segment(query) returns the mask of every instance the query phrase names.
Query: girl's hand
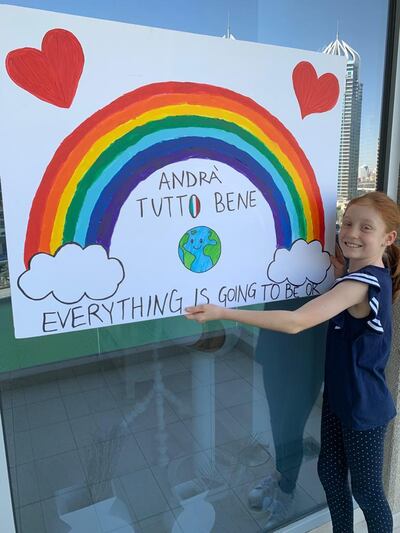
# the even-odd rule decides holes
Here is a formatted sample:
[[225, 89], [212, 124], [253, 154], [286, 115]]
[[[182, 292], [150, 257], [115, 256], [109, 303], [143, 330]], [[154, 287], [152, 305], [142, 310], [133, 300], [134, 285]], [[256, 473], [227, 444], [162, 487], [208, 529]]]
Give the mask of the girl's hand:
[[335, 256], [331, 255], [330, 254], [330, 259], [332, 266], [333, 264], [335, 278], [337, 278], [341, 277], [345, 274], [346, 270], [346, 263], [345, 258], [340, 247], [338, 243], [336, 241], [335, 248]]
[[186, 314], [185, 316], [190, 320], [195, 320], [200, 323], [203, 323], [212, 320], [218, 320], [222, 319], [224, 308], [216, 305], [210, 304], [202, 304], [202, 305], [187, 307], [185, 310]]

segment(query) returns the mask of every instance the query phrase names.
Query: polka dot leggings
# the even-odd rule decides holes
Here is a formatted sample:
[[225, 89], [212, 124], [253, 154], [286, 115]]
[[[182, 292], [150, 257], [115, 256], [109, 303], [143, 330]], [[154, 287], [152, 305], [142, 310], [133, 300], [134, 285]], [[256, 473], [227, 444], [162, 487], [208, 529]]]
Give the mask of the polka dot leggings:
[[[318, 474], [326, 494], [329, 509], [334, 533], [353, 533], [353, 515], [352, 494], [363, 512], [368, 528], [368, 533], [392, 533], [393, 529], [392, 513], [384, 493], [382, 479], [384, 444], [386, 426], [382, 426], [369, 430], [360, 431], [344, 428], [337, 416], [330, 411], [325, 400], [322, 411], [321, 430], [321, 449], [318, 464]], [[348, 475], [349, 471], [351, 479], [351, 492], [349, 486]]]

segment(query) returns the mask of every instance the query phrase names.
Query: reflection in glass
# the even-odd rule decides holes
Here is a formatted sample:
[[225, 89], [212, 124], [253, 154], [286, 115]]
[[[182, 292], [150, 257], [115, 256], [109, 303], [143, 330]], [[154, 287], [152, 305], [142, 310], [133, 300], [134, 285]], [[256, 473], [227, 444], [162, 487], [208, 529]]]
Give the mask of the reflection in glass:
[[[323, 380], [323, 367], [325, 348], [325, 324], [294, 335], [284, 335], [266, 330], [260, 330], [256, 350], [256, 360], [261, 363], [266, 397], [268, 402], [271, 430], [275, 453], [275, 470], [266, 475], [249, 493], [249, 503], [252, 507], [270, 513], [264, 525], [271, 528], [281, 524], [289, 519], [293, 512], [298, 494], [296, 490], [300, 469], [304, 459], [304, 432], [306, 423], [320, 393]], [[300, 300], [289, 300], [284, 302], [266, 304], [265, 309], [279, 309], [294, 310], [304, 303]], [[314, 439], [316, 451], [318, 446]]]

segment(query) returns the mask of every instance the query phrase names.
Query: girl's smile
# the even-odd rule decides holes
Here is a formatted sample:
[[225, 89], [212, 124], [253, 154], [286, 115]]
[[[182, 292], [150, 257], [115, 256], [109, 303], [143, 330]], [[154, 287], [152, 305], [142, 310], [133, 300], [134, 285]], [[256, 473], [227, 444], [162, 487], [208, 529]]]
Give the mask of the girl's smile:
[[352, 248], [360, 248], [362, 245], [354, 243], [348, 241], [344, 241], [345, 246]]
[[396, 232], [387, 233], [384, 221], [379, 214], [371, 205], [358, 203], [349, 206], [344, 215], [341, 228], [339, 234], [339, 241], [343, 254], [350, 262], [350, 270], [358, 269], [368, 264], [379, 266], [384, 266], [382, 259], [384, 249], [394, 241], [396, 237]]

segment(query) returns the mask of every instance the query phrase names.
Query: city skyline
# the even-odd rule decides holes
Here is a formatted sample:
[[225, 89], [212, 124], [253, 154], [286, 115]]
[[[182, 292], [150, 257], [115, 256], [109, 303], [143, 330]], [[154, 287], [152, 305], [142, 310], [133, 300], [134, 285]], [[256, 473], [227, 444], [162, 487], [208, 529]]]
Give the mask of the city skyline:
[[[388, 5], [387, 0], [339, 0], [332, 2], [325, 0], [303, 0], [301, 10], [298, 3], [293, 0], [287, 0], [283, 2], [275, 3], [267, 1], [261, 2], [260, 25], [264, 17], [267, 23], [259, 35], [261, 41], [274, 44], [321, 51], [338, 36], [356, 50], [360, 56], [359, 78], [363, 85], [363, 99], [361, 121], [360, 148], [359, 164], [366, 164], [371, 168], [375, 168], [380, 124], [387, 25]], [[279, 31], [284, 24], [285, 31]], [[312, 31], [310, 31], [310, 21], [312, 21]], [[238, 39], [241, 35], [235, 35]]]

